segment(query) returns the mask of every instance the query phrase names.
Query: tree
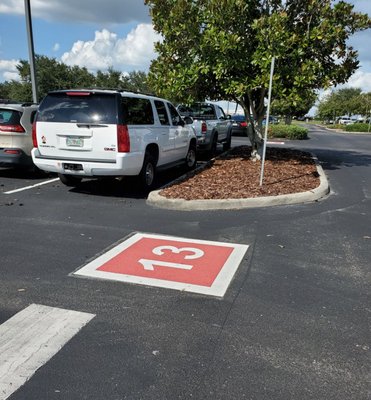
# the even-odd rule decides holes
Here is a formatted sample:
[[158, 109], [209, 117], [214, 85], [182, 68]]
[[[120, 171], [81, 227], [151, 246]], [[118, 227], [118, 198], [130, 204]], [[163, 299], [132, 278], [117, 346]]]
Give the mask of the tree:
[[141, 71], [130, 71], [126, 77], [126, 89], [129, 90], [144, 93], [151, 93], [152, 91], [147, 81], [147, 75], [145, 72]]
[[124, 83], [122, 79], [122, 73], [119, 71], [112, 69], [114, 68], [109, 68], [107, 72], [98, 71], [95, 78], [95, 85], [96, 87], [118, 89], [123, 89], [124, 87]]
[[275, 99], [272, 103], [272, 113], [280, 115], [285, 116], [285, 123], [290, 124], [293, 117], [301, 117], [308, 113], [310, 109], [314, 106], [317, 96], [315, 92], [311, 91], [306, 91], [301, 94], [301, 99], [294, 104], [283, 97]]
[[331, 0], [144, 0], [150, 9], [155, 30], [161, 34], [163, 39], [155, 45], [159, 57], [151, 63], [149, 78], [150, 83], [160, 95], [188, 102], [199, 99], [227, 99], [235, 101], [243, 107], [246, 117], [250, 119], [250, 109], [257, 124], [250, 137], [255, 156], [262, 143], [261, 125], [265, 112], [265, 100], [269, 83], [270, 67], [272, 56], [276, 57], [273, 98], [282, 99], [294, 106], [300, 101], [302, 93], [345, 82], [358, 67], [357, 52], [346, 42], [354, 32], [371, 27], [371, 21], [366, 14], [354, 13], [352, 5], [342, 1], [336, 3]]
[[[151, 92], [147, 83], [147, 76], [145, 72], [139, 71], [135, 71], [125, 74], [112, 68], [105, 72], [99, 71], [95, 75], [88, 71], [85, 67], [73, 66], [69, 66], [53, 58], [49, 58], [45, 56], [38, 55], [35, 56], [39, 102], [50, 91], [59, 89], [80, 88], [108, 88], [144, 92]], [[20, 60], [17, 68], [20, 79], [19, 81], [14, 80], [0, 84], [0, 98], [9, 99], [25, 102], [32, 101], [32, 92], [30, 70], [30, 66], [27, 60]]]
[[[77, 87], [90, 87], [94, 85], [95, 78], [93, 74], [89, 73], [87, 69], [76, 66], [71, 67], [53, 58], [49, 58], [45, 56], [37, 55], [35, 59], [39, 102], [49, 91], [66, 88]], [[20, 81], [12, 81], [8, 83], [9, 87], [9, 97], [14, 100], [23, 101], [32, 101], [32, 94], [30, 66], [27, 60], [20, 60], [17, 69], [20, 77]]]
[[334, 91], [323, 99], [318, 105], [318, 109], [317, 114], [322, 119], [331, 119], [336, 120], [337, 117], [344, 115], [350, 116], [354, 114], [360, 114], [364, 115], [368, 112], [367, 107], [368, 102], [366, 100], [365, 95], [361, 94], [361, 88], [343, 88], [336, 91]]

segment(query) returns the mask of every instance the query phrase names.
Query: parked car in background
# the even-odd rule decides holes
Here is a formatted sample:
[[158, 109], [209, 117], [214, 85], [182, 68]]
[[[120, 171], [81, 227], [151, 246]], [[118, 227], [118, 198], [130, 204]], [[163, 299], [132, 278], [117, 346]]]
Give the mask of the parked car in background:
[[341, 117], [337, 120], [338, 125], [339, 124], [344, 124], [342, 125], [352, 124], [354, 121], [349, 117], [343, 116]]
[[63, 184], [70, 186], [77, 186], [83, 178], [96, 177], [106, 177], [137, 176], [146, 190], [153, 188], [157, 171], [180, 164], [185, 165], [189, 170], [196, 166], [196, 136], [192, 127], [185, 123], [175, 108], [169, 101], [144, 94], [115, 90], [78, 89], [80, 90], [63, 90], [51, 92], [41, 102], [34, 126], [33, 134], [34, 148], [31, 153], [36, 166], [43, 170], [57, 173]]
[[232, 128], [232, 136], [247, 136], [247, 128], [248, 124], [247, 124], [245, 115], [239, 114], [235, 114], [231, 116]]
[[2, 103], [0, 106], [0, 166], [11, 167], [23, 167], [27, 168], [33, 166], [31, 151], [33, 147], [32, 138], [32, 125], [38, 106], [34, 104], [26, 103]]
[[227, 150], [231, 147], [232, 125], [230, 116], [225, 114], [223, 109], [219, 105], [206, 102], [197, 102], [190, 105], [178, 105], [177, 109], [183, 118], [190, 117], [193, 119], [192, 125], [195, 130], [197, 138], [197, 147], [199, 151], [206, 152], [211, 156], [216, 155], [217, 146], [220, 142], [223, 146], [223, 151]]
[[[279, 119], [277, 117], [273, 116], [269, 116], [269, 124], [277, 124], [279, 123]], [[262, 122], [262, 125], [265, 126], [266, 124], [266, 117], [265, 117]]]

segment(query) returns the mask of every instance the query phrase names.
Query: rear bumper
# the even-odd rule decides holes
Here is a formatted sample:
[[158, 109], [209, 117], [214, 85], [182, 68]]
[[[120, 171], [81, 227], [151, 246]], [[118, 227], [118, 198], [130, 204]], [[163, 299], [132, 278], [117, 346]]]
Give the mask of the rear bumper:
[[[141, 170], [144, 161], [142, 153], [117, 153], [116, 159], [107, 161], [108, 160], [94, 160], [78, 159], [68, 158], [70, 159], [46, 157], [42, 156], [37, 148], [34, 148], [31, 153], [34, 164], [40, 169], [50, 172], [73, 175], [82, 177], [107, 176], [135, 176], [139, 174]], [[75, 165], [79, 165], [79, 169], [65, 169]]]
[[[28, 155], [21, 150], [20, 149], [6, 148], [0, 148], [0, 166], [5, 167], [29, 167], [33, 165], [32, 158], [30, 155]], [[15, 153], [10, 153], [10, 152], [14, 152]]]

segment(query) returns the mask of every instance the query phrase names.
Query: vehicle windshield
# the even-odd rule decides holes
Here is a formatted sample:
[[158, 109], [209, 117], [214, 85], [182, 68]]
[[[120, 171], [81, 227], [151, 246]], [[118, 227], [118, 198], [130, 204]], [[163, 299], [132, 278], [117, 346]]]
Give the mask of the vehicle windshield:
[[113, 124], [117, 123], [117, 104], [115, 95], [98, 93], [85, 92], [80, 95], [64, 93], [54, 93], [47, 95], [40, 105], [37, 120], [44, 122], [71, 122], [93, 124], [103, 123], [108, 124]]
[[181, 105], [178, 108], [179, 113], [183, 116], [189, 116], [193, 118], [211, 119], [215, 119], [216, 118], [214, 108], [212, 105], [199, 103], [196, 103], [189, 106]]

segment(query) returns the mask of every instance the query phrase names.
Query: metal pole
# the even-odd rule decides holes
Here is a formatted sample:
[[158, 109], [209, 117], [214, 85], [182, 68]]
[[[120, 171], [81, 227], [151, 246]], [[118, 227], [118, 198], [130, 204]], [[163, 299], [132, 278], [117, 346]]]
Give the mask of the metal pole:
[[25, 8], [26, 21], [27, 33], [28, 43], [29, 55], [30, 69], [32, 89], [33, 101], [34, 103], [38, 103], [37, 84], [36, 76], [35, 59], [33, 40], [31, 13], [30, 0], [24, 0]]
[[263, 186], [264, 168], [266, 152], [266, 148], [268, 132], [270, 114], [271, 96], [272, 87], [273, 75], [274, 71], [275, 57], [272, 57], [270, 75], [269, 91], [268, 98], [268, 102], [266, 119], [265, 130], [264, 140], [263, 147], [262, 164], [260, 180], [260, 186]]

